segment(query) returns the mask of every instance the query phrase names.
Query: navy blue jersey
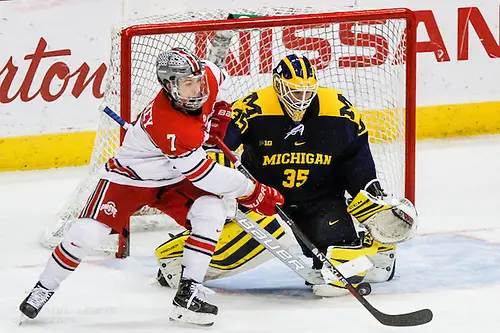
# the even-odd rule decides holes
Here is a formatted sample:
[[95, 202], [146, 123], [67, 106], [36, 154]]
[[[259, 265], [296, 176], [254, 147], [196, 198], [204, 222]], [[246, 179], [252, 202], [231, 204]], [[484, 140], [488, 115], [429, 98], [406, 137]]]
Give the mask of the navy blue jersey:
[[361, 119], [360, 114], [343, 95], [340, 91], [328, 88], [319, 88], [318, 93], [309, 107], [301, 123], [296, 124], [285, 114], [272, 86], [251, 93], [233, 104], [233, 119], [229, 126], [224, 140], [230, 149], [235, 150], [242, 144], [244, 149], [242, 161], [256, 179], [265, 184], [275, 187], [284, 195], [287, 205], [304, 203], [326, 197], [342, 198], [346, 191], [354, 197], [370, 181], [376, 178], [376, 170], [369, 146], [368, 132]]

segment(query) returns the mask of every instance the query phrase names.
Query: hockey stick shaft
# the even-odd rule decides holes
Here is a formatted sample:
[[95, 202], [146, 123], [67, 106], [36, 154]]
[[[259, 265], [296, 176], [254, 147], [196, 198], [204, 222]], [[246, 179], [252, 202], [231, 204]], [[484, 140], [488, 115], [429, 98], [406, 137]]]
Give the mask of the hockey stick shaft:
[[[292, 220], [287, 215], [280, 206], [276, 206], [276, 210], [278, 214], [282, 219], [292, 230], [295, 234], [306, 246], [313, 254], [318, 259], [333, 273], [351, 294], [382, 324], [389, 326], [415, 326], [424, 324], [432, 320], [433, 315], [431, 310], [426, 309], [404, 314], [393, 315], [382, 313], [371, 305], [354, 287], [335, 267], [326, 257], [309, 239]], [[255, 180], [248, 170], [243, 166], [239, 160], [225, 144], [220, 138], [214, 138], [217, 145], [240, 172], [249, 178]]]
[[131, 125], [122, 118], [108, 107], [109, 106], [105, 106], [102, 111], [106, 114], [116, 122], [122, 127], [127, 130], [129, 129]]

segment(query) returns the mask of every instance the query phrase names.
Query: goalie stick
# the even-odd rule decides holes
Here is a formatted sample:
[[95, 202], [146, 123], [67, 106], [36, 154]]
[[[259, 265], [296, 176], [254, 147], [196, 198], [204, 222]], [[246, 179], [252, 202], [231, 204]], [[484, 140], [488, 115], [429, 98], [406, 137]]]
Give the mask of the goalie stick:
[[[390, 326], [415, 326], [422, 325], [431, 321], [433, 317], [433, 312], [429, 309], [424, 309], [408, 313], [392, 315], [381, 312], [368, 302], [365, 297], [358, 292], [351, 283], [348, 282], [346, 278], [307, 237], [294, 222], [286, 214], [279, 206], [276, 206], [276, 210], [281, 219], [292, 229], [295, 234], [323, 264], [332, 272], [352, 295], [383, 325]], [[247, 169], [243, 166], [239, 160], [219, 137], [215, 139], [217, 145], [234, 165], [241, 172], [250, 179], [254, 179]]]
[[[235, 220], [242, 229], [254, 239], [266, 248], [275, 257], [281, 261], [304, 280], [313, 285], [330, 283], [338, 280], [338, 276], [332, 275], [325, 277], [308, 266], [299, 258], [292, 253], [288, 248], [284, 248], [278, 240], [256, 222], [251, 219], [244, 213], [237, 209], [237, 213]], [[341, 271], [343, 275], [348, 277], [356, 275], [373, 267], [373, 262], [366, 256], [365, 255], [337, 266], [337, 269]], [[105, 106], [102, 111], [120, 125], [128, 131], [131, 125], [109, 108]]]

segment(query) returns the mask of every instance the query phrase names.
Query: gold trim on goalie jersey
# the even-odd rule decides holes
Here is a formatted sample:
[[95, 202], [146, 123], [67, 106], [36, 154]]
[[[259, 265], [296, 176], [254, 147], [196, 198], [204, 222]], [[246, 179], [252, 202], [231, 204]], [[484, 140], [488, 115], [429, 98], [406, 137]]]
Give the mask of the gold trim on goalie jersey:
[[319, 109], [319, 116], [334, 117], [340, 117], [347, 118], [358, 126], [358, 135], [362, 135], [368, 131], [361, 118], [361, 114], [347, 99], [342, 93], [341, 91], [330, 88], [320, 87], [318, 90], [318, 95], [320, 104]]
[[232, 120], [239, 129], [242, 134], [244, 134], [248, 128], [248, 121], [256, 117], [269, 116], [284, 116], [284, 112], [282, 109], [277, 96], [272, 85], [267, 87], [250, 93], [248, 95], [236, 101], [232, 105]]

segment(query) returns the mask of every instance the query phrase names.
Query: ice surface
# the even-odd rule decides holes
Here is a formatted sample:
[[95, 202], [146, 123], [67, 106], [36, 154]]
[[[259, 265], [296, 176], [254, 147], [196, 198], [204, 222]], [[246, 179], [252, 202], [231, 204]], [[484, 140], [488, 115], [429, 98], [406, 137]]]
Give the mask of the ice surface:
[[85, 172], [84, 168], [71, 168], [45, 171], [0, 173], [0, 332], [186, 332], [209, 331], [225, 333], [254, 332], [372, 332], [474, 332], [485, 329], [495, 331], [500, 324], [496, 303], [500, 293], [500, 222], [497, 212], [500, 183], [500, 135], [483, 137], [419, 142], [417, 150], [417, 205], [421, 222], [418, 236], [399, 248], [397, 273], [394, 282], [373, 285], [373, 294], [368, 297], [369, 301], [383, 312], [400, 313], [429, 307], [436, 315], [432, 323], [416, 328], [388, 328], [381, 325], [351, 296], [334, 299], [320, 299], [313, 297], [302, 281], [276, 260], [241, 275], [207, 283], [218, 292], [213, 300], [221, 309], [215, 325], [209, 329], [179, 327], [168, 320], [174, 291], [157, 286], [155, 281], [156, 265], [152, 252], [165, 237], [165, 231], [136, 234], [132, 240], [132, 257], [124, 259], [89, 257], [60, 288], [36, 320], [17, 325], [20, 317], [19, 304], [36, 281], [50, 253], [37, 242], [48, 219], [59, 210]]

